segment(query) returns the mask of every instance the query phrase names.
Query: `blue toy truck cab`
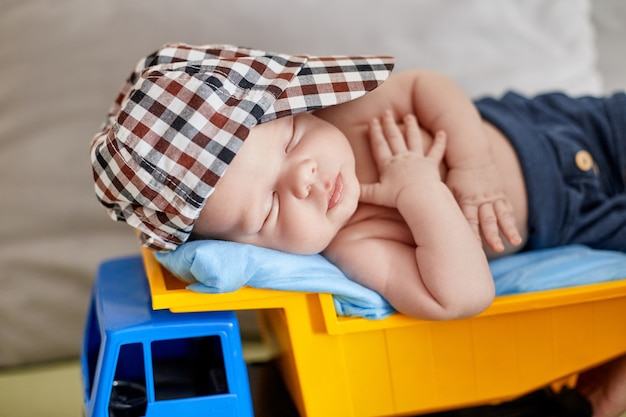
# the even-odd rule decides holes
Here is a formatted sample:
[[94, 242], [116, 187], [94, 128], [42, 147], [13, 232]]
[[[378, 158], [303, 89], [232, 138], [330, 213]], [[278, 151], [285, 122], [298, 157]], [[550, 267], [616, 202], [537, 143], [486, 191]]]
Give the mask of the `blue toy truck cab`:
[[178, 415], [189, 417], [200, 416], [244, 417], [253, 415], [247, 371], [243, 358], [237, 318], [232, 311], [188, 313], [172, 313], [167, 310], [152, 310], [148, 283], [140, 256], [104, 262], [101, 266], [95, 283], [86, 325], [81, 362], [84, 392], [85, 417], [173, 416]]

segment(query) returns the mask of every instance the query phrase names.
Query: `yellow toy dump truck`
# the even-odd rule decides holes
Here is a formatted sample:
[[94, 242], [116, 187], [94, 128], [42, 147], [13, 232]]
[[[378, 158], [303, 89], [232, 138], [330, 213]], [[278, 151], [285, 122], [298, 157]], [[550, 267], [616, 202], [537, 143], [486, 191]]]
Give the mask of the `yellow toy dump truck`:
[[143, 257], [150, 286], [153, 309], [184, 313], [206, 311], [257, 310], [264, 327], [265, 340], [276, 345], [278, 361], [283, 379], [302, 417], [350, 416], [354, 417], [412, 415], [481, 404], [492, 404], [514, 398], [550, 384], [571, 383], [578, 373], [626, 352], [626, 280], [524, 294], [497, 297], [492, 306], [476, 317], [442, 322], [423, 321], [396, 314], [382, 320], [336, 316], [331, 294], [265, 290], [245, 287], [231, 293], [217, 294], [196, 293], [184, 288], [187, 284], [177, 279], [157, 262], [149, 251], [144, 251]]

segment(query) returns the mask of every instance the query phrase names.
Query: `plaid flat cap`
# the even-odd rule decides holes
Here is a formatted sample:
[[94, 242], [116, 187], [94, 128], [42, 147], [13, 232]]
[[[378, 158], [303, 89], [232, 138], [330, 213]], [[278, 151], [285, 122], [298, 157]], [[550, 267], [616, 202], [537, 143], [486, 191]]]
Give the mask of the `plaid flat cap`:
[[388, 77], [394, 64], [391, 57], [320, 57], [279, 54], [225, 45], [166, 44], [139, 62], [119, 93], [102, 128], [94, 137], [90, 148], [96, 194], [114, 220], [124, 221], [141, 232], [141, 239], [144, 245], [155, 250], [171, 250], [186, 241], [201, 210], [253, 126], [282, 117], [326, 107], [354, 99], [377, 87]]

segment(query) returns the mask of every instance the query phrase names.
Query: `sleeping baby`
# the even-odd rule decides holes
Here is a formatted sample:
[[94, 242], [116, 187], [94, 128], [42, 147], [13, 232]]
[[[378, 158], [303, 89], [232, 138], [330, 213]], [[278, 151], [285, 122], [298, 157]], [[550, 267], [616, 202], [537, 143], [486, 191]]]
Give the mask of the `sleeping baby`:
[[[172, 250], [191, 239], [230, 240], [298, 254], [321, 253], [353, 280], [382, 294], [399, 312], [423, 319], [441, 320], [472, 316], [488, 307], [494, 298], [494, 286], [487, 259], [516, 252], [576, 243], [626, 252], [626, 96], [572, 98], [561, 94], [548, 94], [529, 99], [510, 92], [500, 100], [486, 99], [472, 102], [454, 83], [439, 74], [427, 71], [410, 71], [389, 77], [393, 59], [386, 57], [317, 57], [276, 54], [230, 46], [170, 44], [141, 60], [119, 94], [101, 131], [94, 137], [91, 154], [97, 195], [114, 219], [124, 221], [140, 231], [144, 245], [156, 250]], [[617, 416], [626, 409], [626, 360], [618, 359], [599, 383], [581, 377], [581, 388], [592, 402], [596, 416]]]

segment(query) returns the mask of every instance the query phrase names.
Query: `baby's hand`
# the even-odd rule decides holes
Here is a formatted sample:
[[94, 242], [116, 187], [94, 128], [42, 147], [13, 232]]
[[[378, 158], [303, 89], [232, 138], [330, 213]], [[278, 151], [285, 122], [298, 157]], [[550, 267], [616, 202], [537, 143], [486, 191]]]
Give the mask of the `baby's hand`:
[[361, 184], [361, 202], [391, 207], [397, 207], [397, 201], [400, 194], [410, 187], [419, 187], [427, 181], [434, 181], [441, 182], [439, 167], [445, 153], [446, 139], [444, 132], [438, 132], [429, 151], [425, 154], [424, 152], [421, 133], [415, 115], [408, 115], [404, 117], [404, 133], [397, 125], [391, 112], [387, 111], [384, 116], [382, 122], [375, 118], [370, 124], [370, 142], [373, 155], [379, 174], [379, 182], [372, 184]]
[[497, 253], [505, 250], [504, 238], [515, 247], [522, 243], [522, 239], [516, 224], [512, 206], [504, 190], [499, 171], [492, 161], [483, 166], [470, 169], [450, 169], [447, 174], [446, 183], [452, 192], [460, 207], [478, 239], [482, 237], [488, 246]]

